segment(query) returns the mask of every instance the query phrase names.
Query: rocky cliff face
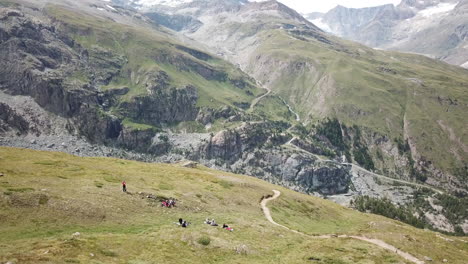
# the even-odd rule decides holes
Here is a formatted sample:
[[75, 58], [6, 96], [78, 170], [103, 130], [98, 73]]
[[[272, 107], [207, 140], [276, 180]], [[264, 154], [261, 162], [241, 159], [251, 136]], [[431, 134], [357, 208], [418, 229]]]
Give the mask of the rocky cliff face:
[[318, 160], [313, 154], [288, 147], [285, 143], [290, 140], [290, 136], [284, 131], [288, 128], [278, 127], [278, 123], [244, 123], [238, 128], [231, 130], [223, 130], [215, 134], [202, 136], [192, 136], [189, 144], [168, 134], [168, 141], [173, 146], [178, 146], [168, 152], [176, 150], [189, 158], [217, 168], [255, 176], [268, 181], [285, 186], [295, 190], [307, 193], [317, 193], [328, 195], [347, 192], [350, 184], [351, 174], [349, 165], [344, 165], [334, 162], [326, 162]]
[[131, 102], [125, 102], [120, 105], [124, 110], [124, 115], [140, 123], [148, 124], [157, 126], [166, 123], [175, 123], [185, 121], [191, 121], [195, 120], [198, 114], [199, 110], [196, 104], [198, 98], [196, 88], [192, 86], [187, 86], [179, 89], [173, 88], [166, 90], [157, 90], [149, 96], [142, 96], [134, 98]]
[[9, 105], [0, 102], [0, 133], [3, 134], [10, 132], [16, 133], [18, 135], [25, 134], [23, 133], [28, 133], [30, 128], [28, 122], [20, 115], [13, 110]]

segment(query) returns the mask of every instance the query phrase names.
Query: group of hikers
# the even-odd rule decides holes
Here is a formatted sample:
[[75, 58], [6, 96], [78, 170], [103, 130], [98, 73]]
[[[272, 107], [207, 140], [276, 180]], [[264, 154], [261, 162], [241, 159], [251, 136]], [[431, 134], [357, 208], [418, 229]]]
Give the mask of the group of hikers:
[[[204, 222], [206, 224], [213, 226], [218, 226], [218, 225], [215, 220], [216, 219], [211, 219], [211, 220], [208, 218], [206, 218]], [[234, 231], [234, 229], [225, 224], [223, 224], [222, 228], [227, 230], [230, 231]]]
[[163, 200], [161, 203], [161, 206], [163, 207], [172, 208], [170, 207], [175, 207], [176, 203], [175, 199], [171, 198], [167, 200]]
[[[172, 198], [168, 199], [161, 202], [161, 206], [164, 207], [169, 207], [167, 208], [175, 207], [176, 203], [176, 200]], [[184, 228], [188, 227], [191, 223], [186, 221], [181, 218], [178, 219], [180, 220], [176, 223], [180, 226]], [[215, 220], [216, 219], [212, 219], [206, 218], [204, 222], [206, 224], [213, 226], [218, 226], [218, 225]], [[127, 192], [126, 180], [122, 181], [122, 190], [123, 192]], [[225, 224], [223, 224], [222, 228], [229, 231], [234, 231], [234, 229]]]

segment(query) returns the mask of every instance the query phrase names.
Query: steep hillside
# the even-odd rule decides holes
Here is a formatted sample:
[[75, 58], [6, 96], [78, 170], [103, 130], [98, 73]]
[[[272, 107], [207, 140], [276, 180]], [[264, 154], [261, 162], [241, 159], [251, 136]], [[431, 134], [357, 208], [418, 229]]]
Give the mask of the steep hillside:
[[[39, 23], [30, 15], [7, 9], [3, 10], [2, 37], [2, 61], [4, 66], [1, 73], [3, 90], [11, 94], [30, 95], [44, 108], [59, 115], [67, 117], [87, 115], [85, 119], [78, 118], [77, 130], [93, 141], [100, 142], [118, 138], [121, 132], [132, 134], [135, 128], [141, 128], [137, 124], [144, 124], [157, 130], [162, 124], [170, 125], [181, 122], [194, 121], [201, 109], [231, 107], [233, 112], [240, 111], [249, 106], [251, 101], [264, 91], [255, 85], [251, 79], [233, 66], [213, 56], [179, 44], [174, 37], [162, 30], [153, 29], [142, 19], [132, 22], [140, 25], [140, 27], [113, 22], [111, 11], [82, 3], [84, 8], [46, 5], [42, 8], [48, 15]], [[100, 131], [94, 131], [87, 121], [94, 119], [108, 119], [108, 125]], [[123, 9], [117, 17], [126, 19], [130, 15]], [[19, 67], [13, 68], [13, 60], [22, 62]], [[87, 111], [80, 106], [87, 102], [91, 107]], [[99, 17], [93, 12], [102, 12], [105, 16]], [[51, 82], [55, 83], [55, 89], [49, 89]], [[134, 144], [129, 142], [121, 142], [125, 145]], [[79, 14], [72, 10], [80, 10]], [[12, 83], [22, 84], [17, 86]]]
[[[374, 244], [349, 237], [337, 237], [344, 235], [365, 237], [398, 247], [398, 251], [407, 253], [422, 261], [432, 260], [436, 262], [463, 263], [468, 251], [467, 237], [456, 238], [414, 228], [396, 221], [370, 214], [365, 214], [341, 207], [331, 202], [301, 194], [248, 177], [208, 169], [202, 166], [191, 168], [173, 165], [139, 163], [125, 160], [98, 158], [80, 158], [60, 153], [42, 152], [1, 147], [0, 152], [0, 218], [2, 222], [0, 242], [0, 261], [16, 263], [88, 263], [92, 262], [113, 263], [212, 263], [305, 263], [412, 263], [393, 251], [388, 250]], [[274, 225], [267, 220], [260, 209], [261, 196], [271, 195], [273, 189], [280, 191], [282, 196], [268, 203], [274, 221], [313, 236], [305, 236]], [[224, 222], [233, 228], [233, 232], [204, 224], [206, 218], [214, 218], [221, 226]], [[160, 207], [160, 200], [171, 198], [178, 200], [175, 208]], [[192, 223], [186, 229], [175, 224], [180, 217]], [[123, 179], [128, 183], [128, 193], [122, 193], [120, 183]], [[337, 234], [331, 237], [317, 235]]]
[[468, 1], [448, 1], [403, 1], [399, 6], [385, 5], [376, 7], [355, 9], [339, 6], [320, 16], [315, 16], [312, 21], [320, 25], [323, 29], [344, 38], [351, 39], [372, 47], [417, 53], [440, 59], [449, 63], [465, 67], [468, 60], [466, 23], [468, 23], [467, 8]]

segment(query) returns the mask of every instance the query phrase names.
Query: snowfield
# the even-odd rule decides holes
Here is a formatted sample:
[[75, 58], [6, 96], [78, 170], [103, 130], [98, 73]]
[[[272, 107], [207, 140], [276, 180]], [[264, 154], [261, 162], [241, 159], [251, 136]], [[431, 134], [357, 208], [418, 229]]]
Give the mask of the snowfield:
[[419, 15], [426, 17], [431, 17], [431, 16], [443, 13], [447, 13], [453, 10], [458, 4], [458, 2], [453, 4], [451, 3], [441, 3], [436, 6], [430, 7], [420, 11], [418, 14]]

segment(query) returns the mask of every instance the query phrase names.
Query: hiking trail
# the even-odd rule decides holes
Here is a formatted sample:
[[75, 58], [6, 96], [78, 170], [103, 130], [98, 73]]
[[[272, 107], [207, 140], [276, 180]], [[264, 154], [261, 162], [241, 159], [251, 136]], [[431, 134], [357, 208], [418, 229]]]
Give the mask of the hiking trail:
[[294, 233], [311, 238], [325, 239], [336, 238], [351, 238], [363, 241], [370, 243], [387, 250], [394, 252], [406, 260], [418, 264], [424, 264], [425, 262], [418, 259], [412, 255], [406, 252], [402, 251], [391, 245], [383, 241], [378, 239], [374, 239], [361, 236], [345, 235], [333, 235], [335, 234], [315, 236], [306, 234], [289, 228], [274, 221], [271, 215], [271, 213], [267, 205], [268, 202], [277, 199], [281, 195], [281, 191], [273, 190], [274, 195], [270, 197], [262, 199], [261, 203], [261, 207], [265, 216], [270, 223], [288, 230]]
[[257, 80], [257, 85], [258, 85], [263, 89], [267, 91], [267, 92], [258, 97], [253, 100], [250, 106], [250, 110], [253, 110], [254, 108], [260, 100], [261, 100], [272, 93], [271, 89], [270, 89], [262, 84], [258, 81]]

